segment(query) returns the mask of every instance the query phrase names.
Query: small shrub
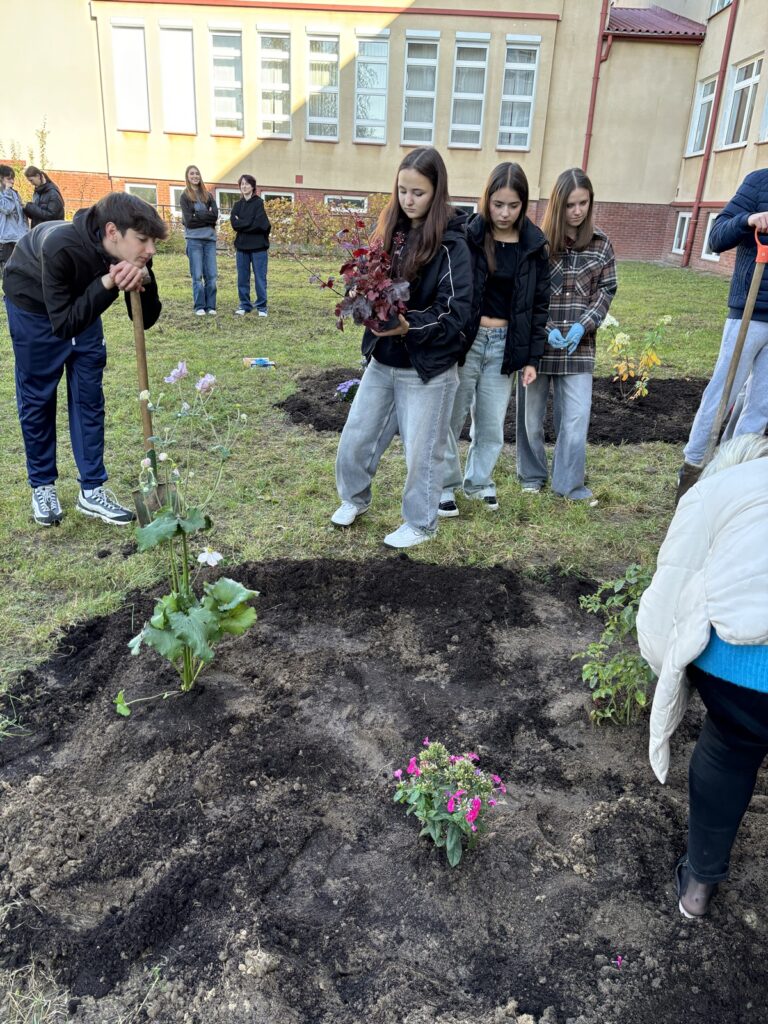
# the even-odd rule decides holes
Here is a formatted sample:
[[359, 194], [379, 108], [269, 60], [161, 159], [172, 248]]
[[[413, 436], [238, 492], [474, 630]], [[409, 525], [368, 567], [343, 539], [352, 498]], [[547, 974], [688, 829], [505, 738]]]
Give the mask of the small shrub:
[[653, 673], [636, 648], [636, 618], [641, 596], [650, 584], [652, 572], [638, 564], [631, 564], [623, 577], [603, 583], [594, 594], [580, 597], [580, 605], [589, 612], [604, 617], [605, 626], [599, 640], [588, 645], [584, 651], [574, 654], [573, 659], [583, 659], [582, 678], [591, 688], [594, 707], [589, 715], [597, 725], [609, 720], [622, 725], [628, 725], [647, 708], [649, 688], [654, 678]]
[[393, 772], [398, 784], [393, 801], [406, 804], [406, 814], [414, 814], [423, 826], [419, 836], [429, 836], [438, 848], [445, 848], [448, 862], [453, 868], [461, 861], [465, 841], [468, 848], [472, 848], [485, 827], [486, 812], [497, 806], [500, 794], [506, 793], [506, 788], [499, 776], [490, 775], [475, 766], [479, 756], [472, 752], [451, 756], [445, 746], [426, 737], [423, 742], [426, 749], [411, 758], [407, 767]]
[[645, 333], [639, 355], [633, 346], [631, 338], [626, 332], [618, 331], [619, 322], [609, 314], [601, 326], [601, 330], [611, 332], [608, 343], [608, 352], [613, 361], [612, 366], [615, 372], [613, 380], [619, 383], [619, 387], [622, 398], [627, 401], [636, 400], [647, 396], [649, 381], [656, 367], [660, 366], [661, 362], [657, 353], [657, 348], [663, 336], [664, 328], [671, 324], [673, 318], [668, 315], [661, 317], [654, 326]]

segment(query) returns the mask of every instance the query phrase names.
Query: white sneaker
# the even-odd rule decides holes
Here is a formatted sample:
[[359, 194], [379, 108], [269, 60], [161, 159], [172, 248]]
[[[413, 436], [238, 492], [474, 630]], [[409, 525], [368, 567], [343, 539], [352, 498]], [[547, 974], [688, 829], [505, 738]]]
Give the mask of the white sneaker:
[[247, 315], [247, 310], [243, 308], [238, 308], [234, 311], [234, 315], [239, 316], [243, 316]]
[[216, 316], [218, 312], [214, 309], [208, 309], [207, 311], [207, 315], [212, 316]]
[[351, 526], [358, 516], [365, 514], [368, 510], [370, 506], [360, 509], [351, 502], [344, 501], [331, 517], [331, 522], [335, 525], [345, 527]]
[[522, 493], [534, 493], [538, 494], [541, 490], [541, 486], [536, 484], [530, 483], [532, 484], [526, 484], [522, 486]]
[[434, 535], [414, 527], [407, 523], [404, 523], [396, 530], [385, 537], [383, 543], [390, 547], [399, 549], [411, 547], [432, 539]]
[[205, 316], [207, 312], [203, 309], [198, 309], [196, 310], [195, 311], [195, 315], [198, 316]]
[[266, 317], [268, 316], [268, 312], [264, 310], [258, 310], [257, 312], [259, 317]]
[[87, 516], [101, 519], [108, 523], [120, 526], [130, 525], [136, 519], [133, 511], [120, 505], [112, 491], [100, 486], [91, 490], [88, 495], [81, 489], [76, 505], [77, 510]]
[[63, 515], [54, 484], [35, 487], [32, 491], [32, 504], [33, 516], [36, 522], [43, 526], [60, 525]]

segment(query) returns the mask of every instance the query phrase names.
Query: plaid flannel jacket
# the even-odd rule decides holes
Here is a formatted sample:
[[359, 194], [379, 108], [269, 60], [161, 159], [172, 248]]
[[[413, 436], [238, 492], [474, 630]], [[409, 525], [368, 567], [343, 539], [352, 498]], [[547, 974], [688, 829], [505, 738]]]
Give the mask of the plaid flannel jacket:
[[553, 375], [593, 372], [595, 360], [595, 337], [597, 329], [605, 318], [617, 289], [615, 257], [610, 241], [602, 231], [595, 229], [591, 242], [584, 250], [577, 251], [570, 248], [550, 259], [552, 289], [547, 334], [554, 328], [559, 328], [564, 336], [574, 323], [579, 322], [585, 327], [585, 333], [573, 355], [568, 356], [564, 349], [555, 349], [547, 343], [539, 368], [540, 373]]

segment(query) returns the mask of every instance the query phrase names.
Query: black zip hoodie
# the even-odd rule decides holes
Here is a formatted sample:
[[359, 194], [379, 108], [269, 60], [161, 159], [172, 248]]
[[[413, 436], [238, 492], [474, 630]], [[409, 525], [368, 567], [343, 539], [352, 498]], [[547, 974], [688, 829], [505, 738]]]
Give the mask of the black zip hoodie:
[[[73, 222], [57, 222], [39, 225], [18, 242], [6, 267], [3, 282], [4, 291], [9, 301], [22, 310], [49, 317], [53, 334], [62, 339], [75, 337], [93, 324], [120, 294], [117, 288], [106, 289], [101, 280], [111, 265], [121, 262], [104, 251], [96, 223], [95, 206], [75, 212]], [[150, 279], [140, 294], [145, 328], [150, 328], [157, 320], [162, 309], [151, 262], [147, 263]], [[130, 295], [125, 292], [125, 302], [131, 316]]]
[[[507, 334], [504, 358], [500, 373], [508, 375], [527, 365], [538, 368], [547, 337], [546, 329], [551, 287], [547, 236], [525, 216], [519, 231], [517, 271], [513, 287], [510, 291]], [[467, 352], [477, 336], [480, 324], [480, 313], [488, 272], [484, 241], [486, 222], [479, 213], [470, 218], [467, 230], [467, 238], [473, 263], [474, 291], [471, 317], [467, 333]]]
[[235, 202], [230, 213], [230, 222], [235, 233], [234, 245], [236, 250], [245, 252], [262, 251], [269, 249], [269, 235], [271, 231], [271, 224], [268, 218], [263, 200], [254, 193], [249, 200], [243, 198]]
[[[425, 383], [458, 362], [469, 347], [465, 332], [471, 314], [472, 292], [472, 268], [465, 232], [466, 214], [459, 211], [450, 218], [440, 246], [434, 257], [420, 269], [415, 279], [410, 282], [410, 295], [405, 316], [410, 325], [408, 332], [402, 339], [413, 367]], [[362, 355], [370, 360], [379, 339], [367, 328], [362, 339]]]
[[59, 188], [50, 179], [35, 188], [32, 201], [24, 205], [24, 212], [30, 221], [30, 225], [33, 229], [39, 224], [54, 221], [60, 221], [64, 219], [64, 202]]

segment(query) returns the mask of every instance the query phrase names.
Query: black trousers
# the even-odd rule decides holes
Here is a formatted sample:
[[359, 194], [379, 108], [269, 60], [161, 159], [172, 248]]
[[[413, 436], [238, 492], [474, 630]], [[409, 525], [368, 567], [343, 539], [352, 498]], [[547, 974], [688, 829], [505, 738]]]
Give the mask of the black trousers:
[[758, 771], [768, 751], [768, 694], [732, 684], [690, 665], [687, 670], [688, 678], [698, 691], [707, 710], [703, 727], [693, 752], [689, 767], [689, 817], [688, 860], [693, 877], [700, 882], [713, 883], [727, 879], [731, 848], [754, 791]]

